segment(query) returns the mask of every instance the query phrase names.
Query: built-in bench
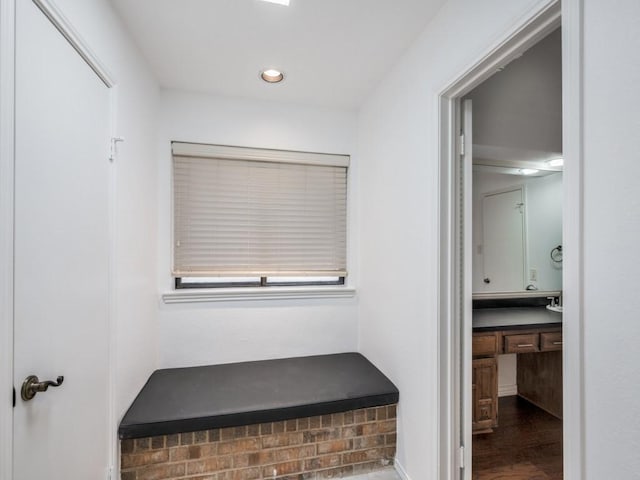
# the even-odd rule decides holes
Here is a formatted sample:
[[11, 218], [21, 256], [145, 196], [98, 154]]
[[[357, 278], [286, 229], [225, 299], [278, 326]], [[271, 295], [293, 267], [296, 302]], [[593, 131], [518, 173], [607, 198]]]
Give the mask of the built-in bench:
[[182, 479], [215, 480], [248, 479], [313, 479], [341, 477], [372, 470], [392, 463], [395, 454], [396, 406], [400, 393], [390, 380], [363, 356], [358, 352], [186, 368], [165, 369], [154, 372], [120, 423], [122, 480]]

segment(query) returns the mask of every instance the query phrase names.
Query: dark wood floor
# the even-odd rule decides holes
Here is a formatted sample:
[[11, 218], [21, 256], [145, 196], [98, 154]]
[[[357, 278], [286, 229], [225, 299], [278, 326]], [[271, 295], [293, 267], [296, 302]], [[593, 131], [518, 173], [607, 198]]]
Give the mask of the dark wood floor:
[[499, 398], [499, 426], [493, 433], [473, 435], [473, 480], [562, 480], [562, 421], [517, 396]]

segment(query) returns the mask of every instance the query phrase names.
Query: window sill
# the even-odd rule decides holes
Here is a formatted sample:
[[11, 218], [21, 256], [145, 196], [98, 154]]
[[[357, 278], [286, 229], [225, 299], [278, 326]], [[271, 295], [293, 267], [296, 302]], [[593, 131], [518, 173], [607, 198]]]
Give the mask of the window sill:
[[355, 288], [340, 286], [334, 287], [278, 287], [234, 288], [182, 290], [169, 292], [162, 294], [162, 299], [165, 304], [234, 301], [269, 300], [312, 299], [341, 298], [351, 298], [355, 296], [356, 292]]

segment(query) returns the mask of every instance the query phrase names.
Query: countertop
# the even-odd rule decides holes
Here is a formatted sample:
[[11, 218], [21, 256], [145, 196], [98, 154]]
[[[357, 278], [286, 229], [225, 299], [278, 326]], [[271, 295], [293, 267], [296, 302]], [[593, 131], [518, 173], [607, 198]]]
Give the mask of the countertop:
[[500, 308], [473, 309], [473, 332], [489, 331], [493, 331], [505, 329], [524, 329], [545, 326], [553, 327], [562, 325], [562, 314], [550, 311], [543, 307]]

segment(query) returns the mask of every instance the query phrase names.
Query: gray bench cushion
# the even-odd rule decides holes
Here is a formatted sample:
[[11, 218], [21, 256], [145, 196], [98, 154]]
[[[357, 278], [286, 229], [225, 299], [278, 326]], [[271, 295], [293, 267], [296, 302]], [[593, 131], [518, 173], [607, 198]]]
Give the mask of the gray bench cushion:
[[153, 373], [125, 415], [119, 427], [119, 438], [135, 438], [253, 424], [313, 416], [396, 403], [399, 397], [399, 391], [390, 380], [363, 356], [358, 353], [336, 354], [185, 368], [161, 369]]

